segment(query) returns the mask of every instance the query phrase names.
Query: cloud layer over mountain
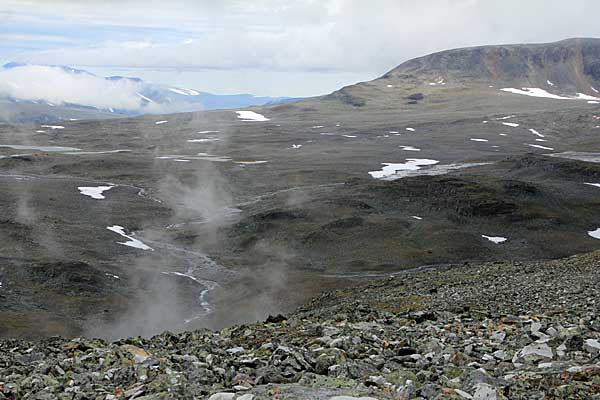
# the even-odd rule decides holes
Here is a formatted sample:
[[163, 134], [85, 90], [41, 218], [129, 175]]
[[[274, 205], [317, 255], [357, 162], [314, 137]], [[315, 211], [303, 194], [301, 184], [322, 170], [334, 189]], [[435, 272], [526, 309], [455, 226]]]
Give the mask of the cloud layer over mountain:
[[134, 110], [140, 110], [142, 103], [141, 98], [138, 94], [141, 89], [141, 84], [130, 80], [122, 80], [114, 81], [86, 73], [71, 73], [60, 67], [35, 65], [25, 65], [12, 68], [6, 68], [0, 69], [0, 96], [32, 101], [43, 100], [55, 104], [71, 103], [104, 109], [115, 108]]

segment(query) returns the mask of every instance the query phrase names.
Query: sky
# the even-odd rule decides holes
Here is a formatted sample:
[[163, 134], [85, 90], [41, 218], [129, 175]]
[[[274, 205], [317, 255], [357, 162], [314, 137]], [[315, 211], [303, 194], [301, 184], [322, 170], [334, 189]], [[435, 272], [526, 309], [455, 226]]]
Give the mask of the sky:
[[149, 81], [216, 93], [248, 93], [273, 96], [310, 96], [328, 93], [345, 85], [376, 78], [406, 60], [440, 50], [477, 45], [509, 43], [548, 42], [573, 37], [600, 37], [600, 0], [368, 0], [252, 0], [176, 0], [166, 1], [144, 0], [70, 0], [0, 0], [0, 63], [11, 61], [78, 67], [102, 76], [123, 75], [140, 77]]

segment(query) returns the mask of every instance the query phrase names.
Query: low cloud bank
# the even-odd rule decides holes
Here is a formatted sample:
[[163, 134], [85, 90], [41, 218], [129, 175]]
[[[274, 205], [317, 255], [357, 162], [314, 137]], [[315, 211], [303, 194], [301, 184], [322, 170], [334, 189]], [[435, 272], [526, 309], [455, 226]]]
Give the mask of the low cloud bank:
[[117, 109], [140, 110], [142, 106], [142, 99], [138, 94], [142, 88], [142, 83], [126, 80], [111, 81], [85, 72], [79, 73], [69, 72], [60, 67], [54, 66], [26, 65], [10, 68], [4, 68], [0, 70], [0, 96], [9, 97], [21, 100], [44, 101], [58, 105], [66, 103], [76, 104], [104, 109], [113, 108]]

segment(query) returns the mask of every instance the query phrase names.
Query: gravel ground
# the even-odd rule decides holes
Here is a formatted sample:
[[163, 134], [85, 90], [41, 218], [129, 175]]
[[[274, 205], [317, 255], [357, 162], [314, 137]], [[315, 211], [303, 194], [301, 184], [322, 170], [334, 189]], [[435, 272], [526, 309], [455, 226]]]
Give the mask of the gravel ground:
[[549, 262], [507, 262], [472, 265], [466, 264], [401, 274], [361, 286], [324, 293], [290, 315], [271, 317], [263, 323], [231, 327], [218, 332], [204, 330], [178, 334], [164, 333], [149, 339], [131, 338], [108, 344], [102, 340], [53, 338], [38, 342], [7, 340], [0, 342], [0, 399], [163, 399], [356, 399], [600, 399], [600, 322], [597, 313], [600, 302], [600, 251]]

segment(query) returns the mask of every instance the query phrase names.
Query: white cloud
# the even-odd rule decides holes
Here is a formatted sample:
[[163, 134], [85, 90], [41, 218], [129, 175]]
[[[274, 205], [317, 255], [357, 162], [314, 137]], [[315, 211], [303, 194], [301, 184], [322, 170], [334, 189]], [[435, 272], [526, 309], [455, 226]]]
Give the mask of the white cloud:
[[77, 74], [69, 73], [58, 67], [30, 65], [0, 70], [0, 96], [8, 96], [23, 100], [43, 100], [54, 104], [71, 103], [100, 108], [117, 108], [133, 110], [139, 109], [141, 104], [140, 98], [137, 94], [140, 90], [140, 86], [137, 82], [125, 81], [111, 81], [89, 74]]
[[[163, 69], [176, 68], [167, 81], [176, 81], [178, 72], [188, 68], [221, 70], [246, 76], [248, 82], [230, 89], [231, 76], [217, 82], [202, 82], [204, 75], [193, 82], [179, 83], [216, 91], [257, 91], [254, 84], [261, 75], [258, 71], [287, 72], [290, 78], [277, 85], [277, 92], [261, 90], [268, 82], [257, 88], [260, 93], [281, 94], [300, 93], [304, 95], [325, 92], [320, 79], [311, 84], [309, 75], [331, 70], [339, 74], [340, 82], [342, 74], [370, 78], [382, 74], [408, 59], [449, 48], [504, 43], [547, 42], [573, 37], [599, 37], [600, 31], [597, 16], [600, 12], [600, 3], [596, 0], [507, 0], [501, 1], [475, 0], [372, 0], [368, 1], [350, 0], [173, 0], [168, 2], [156, 0], [53, 1], [29, 0], [3, 0], [0, 4], [0, 20], [10, 22], [16, 31], [7, 34], [25, 34], [33, 30], [47, 32], [57, 36], [73, 36], [78, 42], [56, 46], [40, 45], [40, 50], [0, 54], [0, 58], [43, 64], [77, 65], [87, 67], [125, 67]], [[298, 71], [306, 75], [302, 82], [292, 79]], [[35, 48], [23, 45], [22, 49]]]
[[[54, 49], [25, 55], [20, 59], [33, 62], [99, 66], [161, 67], [254, 68], [285, 70], [325, 69], [343, 71], [384, 72], [409, 58], [448, 48], [480, 44], [549, 41], [575, 36], [600, 36], [600, 29], [595, 17], [600, 10], [600, 3], [589, 0], [577, 0], [567, 3], [561, 0], [508, 0], [501, 2], [458, 0], [409, 1], [405, 0], [372, 0], [368, 2], [349, 0], [291, 0], [286, 2], [271, 0], [209, 2], [180, 0], [168, 3], [130, 1], [125, 3], [118, 14], [113, 13], [115, 3], [57, 1], [52, 3], [52, 10], [40, 4], [40, 12], [60, 12], [72, 19], [97, 24], [119, 24], [126, 26], [179, 29], [184, 37], [178, 41], [142, 40], [138, 37], [129, 41], [103, 41], [90, 47]], [[37, 3], [24, 0], [25, 7]], [[139, 17], [143, 9], [144, 19]]]

